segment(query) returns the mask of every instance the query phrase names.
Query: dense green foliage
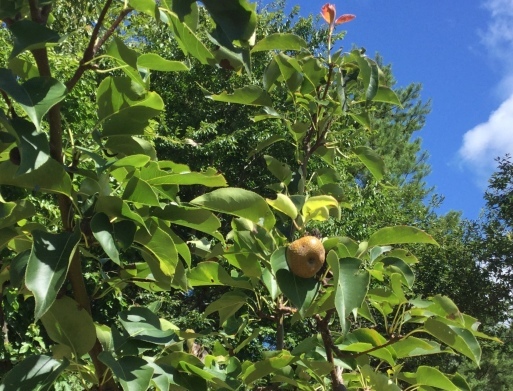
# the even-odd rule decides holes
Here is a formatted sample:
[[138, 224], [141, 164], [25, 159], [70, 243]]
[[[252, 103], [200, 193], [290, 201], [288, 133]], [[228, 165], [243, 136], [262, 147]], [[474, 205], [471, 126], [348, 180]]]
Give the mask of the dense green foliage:
[[[472, 225], [461, 227], [458, 215], [439, 218], [422, 202], [431, 191], [425, 187], [426, 155], [414, 133], [421, 129], [430, 106], [421, 101], [419, 84], [396, 90], [391, 67], [357, 49], [347, 52], [331, 50], [344, 35], [334, 33], [335, 25], [352, 20], [351, 14], [337, 19], [333, 5], [326, 4], [321, 10], [327, 25], [281, 12], [283, 2], [257, 16], [255, 5], [244, 0], [189, 2], [138, 0], [120, 2], [0, 1], [1, 39], [7, 48], [0, 69], [1, 112], [0, 117], [0, 234], [4, 367], [0, 390], [63, 388], [110, 390], [203, 390], [282, 389], [469, 390], [471, 385], [458, 373], [443, 374], [434, 358], [456, 353], [479, 365], [482, 354], [478, 339], [496, 341], [478, 330], [478, 316], [491, 326], [505, 294], [499, 290], [493, 307], [484, 308], [498, 272], [476, 264], [468, 238]], [[290, 241], [309, 232], [321, 236], [327, 256], [325, 266], [316, 277], [304, 279], [291, 273], [285, 253]], [[491, 350], [487, 364], [509, 353]], [[458, 259], [457, 266], [447, 264], [448, 256]], [[477, 292], [476, 281], [485, 282]]]

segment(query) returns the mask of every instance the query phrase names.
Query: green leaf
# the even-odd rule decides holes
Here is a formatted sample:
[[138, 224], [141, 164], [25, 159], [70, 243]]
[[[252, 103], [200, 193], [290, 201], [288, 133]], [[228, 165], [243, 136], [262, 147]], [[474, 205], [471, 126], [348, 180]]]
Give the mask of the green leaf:
[[258, 380], [263, 378], [268, 375], [276, 372], [276, 371], [289, 365], [298, 359], [297, 357], [293, 356], [287, 351], [283, 351], [273, 357], [269, 358], [254, 363], [244, 368], [242, 375], [242, 380], [246, 385], [250, 385], [254, 382]]
[[402, 105], [398, 97], [394, 91], [388, 87], [384, 86], [379, 86], [377, 91], [376, 94], [372, 100], [372, 101], [377, 102], [387, 103], [395, 105], [402, 107]]
[[153, 53], [147, 53], [139, 56], [137, 60], [137, 65], [140, 69], [140, 67], [158, 71], [168, 72], [171, 71], [188, 71], [189, 69], [183, 62], [167, 60], [163, 58], [157, 54]]
[[117, 379], [118, 379], [122, 386], [124, 391], [140, 391], [148, 389], [152, 378], [154, 369], [143, 359], [135, 356], [125, 356], [121, 357], [117, 360], [113, 357], [111, 353], [106, 351], [99, 353], [98, 358], [111, 369]]
[[361, 369], [361, 373], [364, 377], [368, 379], [367, 384], [370, 388], [374, 390], [385, 391], [402, 391], [400, 387], [395, 384], [389, 377], [384, 374], [375, 372], [373, 368], [368, 365], [364, 365]]
[[212, 261], [200, 262], [196, 267], [192, 268], [188, 274], [188, 279], [191, 286], [205, 286], [222, 285], [236, 287], [251, 290], [253, 290], [253, 287], [247, 279], [243, 278], [232, 278], [223, 267], [216, 262]]
[[36, 355], [28, 357], [3, 376], [0, 386], [0, 391], [49, 391], [53, 389], [52, 384], [69, 364], [68, 360], [60, 361], [56, 360], [51, 357], [44, 355]]
[[26, 19], [15, 22], [11, 25], [9, 29], [13, 35], [13, 50], [9, 58], [11, 59], [17, 56], [26, 50], [30, 50], [42, 48], [49, 46], [53, 46], [60, 42], [60, 36], [54, 31], [41, 24]]
[[223, 237], [217, 230], [222, 226], [220, 220], [210, 211], [200, 208], [182, 205], [169, 204], [163, 209], [152, 209], [152, 215], [164, 220], [170, 221], [173, 224], [183, 226], [206, 233], [213, 236], [221, 241], [225, 241]]
[[393, 227], [386, 227], [379, 230], [372, 234], [368, 241], [369, 248], [378, 245], [400, 244], [409, 243], [424, 243], [438, 245], [438, 244], [433, 238], [425, 232], [417, 228], [410, 226], [397, 226]]
[[438, 354], [442, 352], [440, 344], [429, 340], [421, 339], [411, 336], [408, 337], [393, 344], [393, 347], [399, 359], [404, 358], [418, 356], [422, 356], [430, 354]]
[[439, 340], [455, 350], [471, 359], [475, 363], [478, 365], [481, 357], [481, 348], [474, 335], [470, 331], [455, 325], [447, 324], [436, 318], [430, 318], [425, 322], [424, 327], [427, 332]]
[[214, 56], [209, 50], [201, 41], [186, 23], [183, 23], [175, 13], [165, 10], [171, 22], [170, 26], [177, 40], [178, 45], [185, 55], [191, 55], [200, 61], [200, 63], [206, 65], [214, 62]]
[[400, 377], [409, 383], [413, 385], [420, 386], [425, 386], [434, 387], [441, 390], [450, 391], [461, 391], [461, 389], [457, 386], [444, 374], [436, 368], [427, 366], [419, 366], [416, 373], [402, 373]]
[[289, 269], [286, 258], [286, 247], [279, 247], [271, 256], [271, 263], [272, 269], [275, 275], [278, 286], [283, 293], [299, 311], [300, 315], [304, 316], [305, 312], [310, 306], [316, 296], [320, 286], [320, 282], [314, 278], [302, 278], [293, 274]]
[[276, 50], [282, 51], [295, 50], [300, 50], [307, 47], [306, 41], [302, 38], [294, 34], [290, 33], [273, 33], [266, 36], [257, 43], [251, 50], [252, 54], [254, 52]]
[[39, 131], [42, 118], [51, 108], [65, 98], [67, 91], [66, 86], [56, 79], [49, 77], [35, 77], [30, 79], [21, 85], [19, 85], [14, 74], [9, 70], [4, 68], [0, 68], [0, 90], [3, 90], [15, 100], [23, 109], [27, 115]]
[[32, 217], [36, 212], [36, 210], [33, 204], [26, 200], [21, 200], [17, 202], [0, 202], [0, 229], [12, 226], [18, 221]]
[[327, 262], [333, 273], [333, 281], [335, 288], [335, 307], [339, 316], [342, 330], [345, 334], [348, 328], [347, 317], [358, 308], [362, 305], [369, 288], [370, 278], [369, 272], [360, 269], [362, 261], [356, 258], [345, 258], [339, 259], [337, 255], [334, 251], [330, 251], [327, 256]]
[[124, 200], [136, 203], [136, 204], [152, 206], [160, 206], [159, 200], [152, 186], [146, 181], [137, 177], [138, 176], [132, 176], [126, 185], [125, 189], [122, 196]]
[[403, 278], [403, 282], [410, 288], [412, 288], [414, 283], [415, 277], [413, 271], [408, 264], [401, 259], [393, 257], [386, 257], [380, 260], [385, 267], [390, 269], [401, 274]]
[[41, 318], [43, 325], [49, 336], [53, 341], [70, 347], [77, 359], [84, 355], [92, 349], [96, 341], [96, 329], [90, 314], [74, 300], [67, 296], [63, 296], [55, 301], [49, 309]]
[[53, 304], [61, 287], [65, 280], [70, 263], [80, 240], [80, 230], [76, 228], [74, 232], [67, 232], [56, 234], [36, 230], [32, 231], [33, 241], [33, 247], [28, 262], [26, 271], [25, 282], [28, 289], [34, 294], [35, 300], [35, 319], [40, 319]]
[[266, 202], [261, 196], [253, 192], [240, 188], [221, 188], [205, 194], [192, 200], [191, 203], [215, 211], [245, 218], [264, 227], [269, 230], [273, 227], [276, 221], [274, 216]]
[[95, 214], [91, 220], [90, 225], [92, 232], [94, 236], [98, 241], [109, 258], [117, 264], [121, 266], [121, 262], [119, 258], [119, 252], [115, 242], [114, 231], [114, 227], [106, 214], [100, 212]]
[[304, 78], [301, 72], [299, 71], [300, 69], [299, 65], [295, 59], [288, 56], [283, 53], [279, 53], [279, 54], [275, 56], [275, 60], [279, 68], [281, 74], [290, 92], [293, 93], [300, 87], [303, 82]]
[[380, 181], [383, 177], [385, 173], [385, 164], [382, 158], [374, 151], [370, 147], [361, 146], [353, 149], [353, 151], [361, 161], [367, 168], [371, 173], [376, 180]]
[[139, 53], [125, 45], [123, 41], [115, 36], [107, 48], [106, 54], [114, 58], [120, 66], [123, 72], [132, 80], [137, 83], [143, 88], [147, 87], [147, 86], [141, 74], [137, 68], [137, 61]]
[[302, 208], [302, 213], [306, 221], [312, 220], [323, 221], [329, 218], [329, 209], [338, 207], [338, 201], [334, 197], [327, 195], [321, 195], [317, 196], [313, 196], [308, 198]]
[[219, 324], [221, 328], [227, 319], [235, 314], [240, 308], [246, 304], [248, 300], [248, 296], [241, 291], [235, 290], [234, 291], [228, 292], [224, 294], [217, 300], [208, 305], [204, 312], [204, 316], [208, 316], [214, 312], [219, 312]]
[[292, 219], [296, 218], [298, 214], [298, 211], [295, 205], [290, 198], [286, 195], [281, 193], [277, 193], [277, 197], [275, 200], [267, 199], [266, 200], [269, 205], [275, 209], [283, 213]]
[[149, 309], [145, 307], [138, 307], [134, 306], [128, 310], [119, 312], [119, 321], [127, 333], [129, 337], [135, 339], [159, 345], [165, 345], [171, 342], [175, 336], [175, 332], [172, 330], [162, 330], [162, 328], [158, 316]]
[[109, 218], [109, 220], [113, 220], [113, 218], [116, 218], [124, 220], [126, 219], [130, 220], [134, 222], [138, 225], [142, 227], [147, 228], [145, 223], [141, 216], [137, 213], [131, 210], [127, 203], [120, 198], [115, 196], [99, 196], [95, 208], [95, 212], [102, 212], [106, 214]]
[[255, 34], [257, 23], [256, 3], [251, 3], [246, 0], [224, 0], [222, 3], [217, 0], [203, 0], [202, 2], [214, 20], [217, 27], [229, 41], [250, 41]]
[[280, 135], [276, 134], [274, 135], [273, 135], [267, 139], [261, 142], [259, 142], [255, 149], [251, 151], [248, 157], [252, 157], [253, 156], [259, 152], [277, 142], [286, 140], [286, 138]]
[[292, 179], [292, 171], [289, 166], [289, 165], [281, 162], [277, 159], [273, 157], [268, 155], [263, 155], [266, 162], [267, 168], [275, 177], [286, 185], [288, 185]]
[[212, 100], [216, 101], [248, 105], [265, 106], [271, 107], [273, 102], [271, 97], [266, 91], [255, 85], [250, 85], [241, 88], [235, 89], [233, 93], [229, 93], [225, 92], [217, 95], [213, 95], [209, 96]]
[[147, 179], [147, 182], [151, 185], [155, 186], [172, 185], [200, 185], [208, 187], [223, 187], [227, 186], [226, 180], [222, 174], [218, 173], [215, 169], [210, 168], [203, 172], [183, 172], [163, 175]]
[[164, 275], [172, 277], [174, 274], [176, 266], [178, 262], [178, 253], [171, 235], [162, 227], [152, 220], [148, 227], [148, 232], [144, 229], [139, 229], [136, 233], [134, 240], [135, 241], [145, 247], [149, 252], [153, 254], [158, 261], [160, 270], [164, 273]]
[[143, 134], [145, 129], [148, 125], [150, 119], [160, 114], [164, 109], [164, 104], [161, 97], [156, 93], [138, 89], [136, 84], [132, 84], [130, 79], [126, 77], [107, 77], [100, 84], [97, 91], [97, 98], [99, 123], [103, 128], [102, 136], [127, 135], [138, 135]]

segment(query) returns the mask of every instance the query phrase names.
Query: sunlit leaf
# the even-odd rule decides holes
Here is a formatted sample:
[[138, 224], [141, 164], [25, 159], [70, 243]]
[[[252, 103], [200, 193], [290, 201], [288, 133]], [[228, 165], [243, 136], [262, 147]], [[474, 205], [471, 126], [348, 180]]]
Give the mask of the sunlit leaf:
[[267, 51], [272, 50], [286, 51], [289, 50], [300, 50], [307, 47], [307, 44], [305, 40], [297, 35], [290, 33], [273, 33], [266, 36], [262, 39], [252, 48], [251, 52]]
[[362, 146], [353, 149], [353, 151], [356, 155], [368, 169], [376, 180], [380, 181], [383, 177], [385, 173], [385, 165], [383, 159], [374, 151], [368, 147]]
[[393, 227], [386, 227], [379, 230], [372, 234], [368, 241], [369, 248], [378, 245], [400, 244], [407, 243], [424, 243], [438, 245], [438, 244], [433, 238], [425, 232], [415, 227], [409, 226], [397, 226]]
[[71, 260], [77, 248], [80, 238], [80, 232], [77, 228], [74, 232], [66, 232], [55, 234], [37, 230], [32, 231], [33, 241], [32, 251], [29, 258], [26, 271], [25, 282], [28, 289], [31, 290], [35, 298], [35, 313], [34, 317], [38, 319], [47, 312], [54, 302], [61, 287], [65, 280]]
[[215, 101], [248, 105], [265, 106], [271, 107], [273, 103], [271, 97], [266, 91], [255, 85], [250, 85], [235, 90], [231, 93], [224, 92], [220, 94], [216, 95], [211, 95], [210, 98]]

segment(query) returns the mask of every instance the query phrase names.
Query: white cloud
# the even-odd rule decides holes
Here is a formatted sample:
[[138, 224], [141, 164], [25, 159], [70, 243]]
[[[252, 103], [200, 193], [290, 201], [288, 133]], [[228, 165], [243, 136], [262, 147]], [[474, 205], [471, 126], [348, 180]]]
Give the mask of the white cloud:
[[509, 98], [502, 103], [497, 110], [492, 113], [486, 122], [480, 124], [465, 133], [463, 137], [463, 144], [458, 152], [460, 156], [468, 166], [474, 170], [478, 181], [481, 184], [487, 180], [491, 172], [495, 169], [496, 165], [494, 159], [507, 153], [513, 153], [513, 93]]
[[490, 12], [490, 19], [486, 31], [481, 33], [481, 42], [486, 48], [502, 74], [502, 79], [496, 90], [504, 101], [490, 116], [487, 121], [476, 126], [464, 134], [463, 141], [458, 154], [464, 165], [471, 169], [475, 174], [476, 180], [480, 185], [484, 185], [496, 166], [494, 159], [507, 153], [513, 153], [513, 0], [489, 0], [484, 3], [484, 7]]

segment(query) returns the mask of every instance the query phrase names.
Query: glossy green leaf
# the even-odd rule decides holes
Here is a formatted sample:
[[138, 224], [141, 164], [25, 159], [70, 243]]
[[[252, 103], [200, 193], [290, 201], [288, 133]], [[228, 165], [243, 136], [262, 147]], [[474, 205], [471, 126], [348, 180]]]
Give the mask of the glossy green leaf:
[[126, 185], [125, 189], [122, 196], [124, 200], [136, 203], [136, 204], [152, 206], [160, 206], [160, 203], [156, 193], [153, 189], [151, 185], [147, 182], [141, 179], [136, 176], [132, 176]]
[[25, 282], [28, 289], [34, 294], [35, 300], [35, 319], [38, 319], [45, 314], [54, 302], [61, 287], [65, 280], [69, 265], [80, 240], [80, 232], [77, 228], [74, 232], [66, 232], [55, 234], [36, 230], [32, 231], [33, 241], [33, 247], [28, 262], [26, 271]]
[[285, 137], [276, 134], [271, 136], [267, 139], [259, 143], [258, 144], [253, 151], [252, 150], [248, 156], [248, 157], [252, 157], [253, 156], [257, 153], [263, 150], [277, 142], [281, 141], [285, 141], [286, 139]]
[[196, 207], [181, 205], [169, 204], [163, 209], [154, 209], [151, 213], [161, 219], [169, 221], [174, 224], [186, 227], [209, 234], [222, 241], [224, 240], [222, 235], [217, 231], [221, 226], [221, 222], [211, 211]]
[[123, 387], [123, 391], [142, 391], [148, 389], [152, 378], [154, 369], [143, 359], [135, 356], [124, 356], [116, 360], [110, 352], [101, 352], [98, 356], [99, 359], [110, 368]]
[[461, 389], [457, 386], [444, 374], [436, 368], [427, 366], [419, 366], [416, 373], [402, 373], [401, 376], [404, 380], [413, 385], [420, 386], [425, 386], [434, 387], [437, 389], [448, 391], [461, 391]]
[[277, 210], [283, 213], [292, 219], [296, 218], [298, 214], [298, 211], [295, 205], [290, 198], [286, 195], [281, 193], [277, 193], [277, 198], [273, 200], [270, 199], [266, 199], [267, 203], [272, 207]]
[[228, 185], [223, 175], [218, 172], [214, 169], [210, 168], [203, 172], [186, 172], [169, 174], [156, 177], [146, 180], [149, 184], [154, 186], [171, 185], [200, 185], [208, 187], [224, 187]]
[[384, 257], [381, 261], [385, 267], [401, 274], [404, 280], [405, 285], [406, 285], [410, 288], [412, 288], [415, 280], [415, 276], [412, 270], [408, 264], [401, 259], [393, 257]]
[[283, 53], [280, 53], [274, 57], [277, 64], [281, 74], [281, 76], [285, 82], [290, 92], [293, 93], [300, 87], [302, 83], [304, 78], [301, 72], [298, 70], [299, 66], [297, 63], [297, 60], [288, 56]]
[[44, 327], [49, 336], [53, 341], [70, 347], [76, 358], [79, 358], [91, 350], [96, 342], [96, 329], [90, 314], [74, 300], [64, 295], [63, 297], [56, 299], [50, 308], [41, 318]]
[[145, 307], [138, 307], [134, 306], [129, 309], [118, 313], [119, 321], [127, 333], [129, 337], [135, 339], [159, 345], [165, 345], [171, 342], [175, 336], [175, 332], [172, 330], [163, 330], [160, 323], [158, 316], [149, 309]]
[[198, 197], [191, 201], [191, 204], [198, 205], [211, 210], [236, 216], [245, 218], [264, 227], [269, 230], [274, 226], [276, 220], [265, 200], [259, 195], [253, 192], [240, 188], [221, 188]]
[[215, 312], [219, 312], [219, 322], [220, 328], [228, 318], [232, 316], [242, 307], [246, 304], [248, 300], [248, 296], [241, 291], [235, 290], [226, 293], [222, 295], [219, 299], [209, 304], [204, 311], [204, 315], [207, 316]]
[[478, 365], [481, 357], [481, 348], [474, 335], [470, 331], [458, 326], [447, 324], [435, 318], [430, 318], [425, 322], [424, 327], [427, 332], [453, 349], [466, 356]]
[[144, 133], [144, 129], [148, 126], [150, 119], [160, 114], [164, 109], [164, 104], [161, 97], [156, 92], [148, 92], [142, 89], [137, 89], [136, 84], [132, 84], [130, 79], [126, 77], [107, 77], [100, 84], [97, 91], [97, 97], [99, 124], [103, 129], [102, 136], [127, 135], [139, 135]]
[[289, 33], [273, 33], [266, 36], [262, 39], [252, 48], [251, 52], [267, 51], [274, 50], [284, 51], [293, 50], [300, 50], [307, 47], [306, 41], [302, 38], [295, 34]]
[[127, 203], [119, 197], [113, 196], [99, 196], [95, 208], [95, 212], [102, 212], [106, 214], [109, 218], [109, 220], [116, 218], [125, 220], [126, 219], [130, 220], [134, 222], [138, 225], [146, 228], [146, 224], [140, 215], [135, 212], [131, 210]]
[[134, 240], [135, 241], [145, 247], [158, 261], [160, 270], [167, 276], [173, 276], [178, 262], [178, 253], [173, 240], [169, 233], [167, 233], [164, 227], [160, 227], [156, 222], [151, 222], [148, 227], [149, 231], [140, 228], [136, 233]]
[[289, 165], [281, 162], [277, 159], [273, 157], [268, 155], [263, 155], [266, 162], [267, 168], [275, 177], [286, 185], [288, 185], [292, 179], [292, 171]]
[[393, 227], [386, 227], [379, 230], [372, 234], [368, 241], [369, 248], [378, 245], [402, 244], [407, 243], [424, 243], [438, 245], [438, 244], [433, 238], [425, 232], [417, 228], [410, 226], [397, 226]]
[[256, 3], [252, 3], [246, 0], [224, 0], [222, 3], [217, 0], [203, 0], [202, 2], [205, 6], [207, 10], [214, 20], [218, 29], [222, 31], [223, 35], [230, 41], [250, 41], [254, 35], [256, 30], [257, 22]]
[[216, 95], [211, 95], [210, 98], [215, 101], [248, 105], [265, 106], [271, 107], [273, 103], [270, 95], [266, 91], [255, 85], [251, 85], [236, 89], [231, 93], [224, 92], [220, 94]]
[[140, 67], [158, 71], [168, 72], [171, 71], [188, 71], [189, 69], [183, 62], [167, 60], [155, 53], [147, 53], [139, 56], [137, 60], [137, 66]]
[[200, 63], [205, 65], [214, 62], [214, 56], [210, 51], [201, 41], [186, 23], [183, 23], [175, 13], [167, 11], [166, 14], [171, 22], [170, 26], [177, 40], [178, 45], [185, 55], [191, 55], [200, 61]]
[[114, 227], [106, 214], [100, 212], [95, 214], [91, 220], [90, 225], [93, 234], [96, 239], [100, 244], [105, 252], [109, 257], [114, 262], [119, 265], [121, 264], [119, 257], [119, 252], [115, 242], [114, 231]]
[[14, 132], [15, 132], [18, 140], [18, 146], [21, 157], [21, 162], [16, 174], [17, 176], [29, 173], [39, 168], [50, 159], [50, 149], [47, 137], [44, 132], [38, 132], [33, 124], [21, 118], [15, 118], [10, 123]]
[[367, 383], [371, 389], [375, 390], [384, 391], [402, 391], [400, 387], [387, 376], [384, 374], [376, 372], [374, 370], [370, 365], [364, 365], [361, 369], [361, 374], [367, 379]]
[[361, 269], [362, 261], [356, 258], [345, 258], [339, 259], [334, 251], [330, 251], [327, 256], [326, 260], [333, 273], [333, 281], [335, 288], [335, 307], [339, 316], [341, 327], [343, 332], [347, 332], [348, 324], [347, 317], [354, 311], [361, 306], [369, 289], [370, 277], [369, 272]]
[[161, 5], [164, 6], [178, 16], [179, 20], [186, 24], [192, 31], [196, 31], [198, 25], [199, 19], [198, 5], [196, 0], [177, 1], [171, 1], [162, 1]]
[[320, 287], [320, 282], [314, 278], [302, 278], [293, 274], [289, 269], [286, 258], [286, 251], [285, 247], [279, 247], [271, 256], [271, 263], [272, 269], [276, 277], [277, 284], [281, 291], [299, 311], [300, 315], [303, 316], [312, 303]]
[[6, 374], [2, 378], [0, 385], [0, 391], [49, 391], [53, 389], [52, 384], [69, 364], [67, 360], [60, 361], [45, 355], [34, 355], [25, 359]]
[[393, 347], [396, 353], [398, 358], [404, 358], [417, 356], [421, 356], [431, 354], [438, 354], [442, 352], [440, 344], [436, 342], [410, 336], [393, 344]]
[[287, 351], [283, 351], [273, 357], [258, 361], [244, 368], [242, 375], [242, 380], [246, 385], [250, 385], [256, 381], [263, 378], [268, 375], [274, 373], [278, 370], [292, 363], [297, 360], [297, 357], [293, 356]]
[[0, 202], [0, 229], [12, 226], [17, 222], [24, 219], [31, 218], [37, 212], [33, 204], [26, 200], [21, 200], [16, 202]]
[[9, 60], [9, 68], [19, 77], [26, 80], [32, 78], [41, 76], [36, 64], [30, 61], [16, 57]]
[[188, 279], [191, 286], [201, 286], [222, 285], [235, 287], [252, 290], [253, 288], [249, 281], [245, 278], [237, 278], [231, 277], [223, 267], [216, 262], [212, 261], [200, 262], [196, 267], [192, 268], [188, 274]]
[[149, 155], [143, 154], [133, 154], [135, 155], [126, 156], [119, 159], [113, 162], [111, 166], [112, 169], [122, 167], [131, 167], [140, 168], [146, 166], [151, 159]]
[[327, 195], [321, 195], [317, 196], [313, 196], [308, 198], [302, 208], [302, 214], [306, 221], [313, 220], [323, 221], [329, 218], [329, 209], [338, 207], [338, 202], [334, 197]]
[[374, 151], [370, 147], [361, 146], [353, 149], [353, 151], [356, 155], [367, 168], [371, 173], [376, 180], [380, 181], [383, 177], [385, 173], [385, 164], [382, 158]]
[[384, 86], [379, 86], [375, 95], [372, 100], [375, 102], [379, 102], [392, 104], [397, 106], [402, 107], [402, 105], [397, 95], [391, 88]]
[[42, 48], [48, 46], [55, 46], [60, 40], [58, 33], [39, 23], [26, 19], [20, 20], [12, 24], [9, 29], [13, 35], [13, 50], [10, 55], [10, 58], [13, 58], [25, 51]]
[[21, 85], [17, 81], [15, 75], [9, 70], [4, 68], [0, 68], [0, 90], [4, 90], [14, 100], [21, 106], [38, 131], [39, 131], [42, 118], [51, 108], [65, 98], [67, 91], [66, 86], [56, 79], [49, 77], [39, 77], [31, 78]]
[[130, 79], [139, 84], [143, 88], [147, 86], [141, 74], [137, 68], [137, 61], [139, 54], [138, 52], [130, 48], [118, 37], [114, 37], [114, 38], [111, 42], [107, 48], [106, 53], [114, 59], [118, 63], [122, 70]]
[[180, 367], [184, 369], [187, 373], [201, 377], [207, 381], [215, 384], [217, 388], [231, 391], [235, 391], [229, 384], [225, 382], [226, 378], [226, 373], [221, 371], [203, 366], [202, 368], [191, 364], [187, 362], [181, 362]]

